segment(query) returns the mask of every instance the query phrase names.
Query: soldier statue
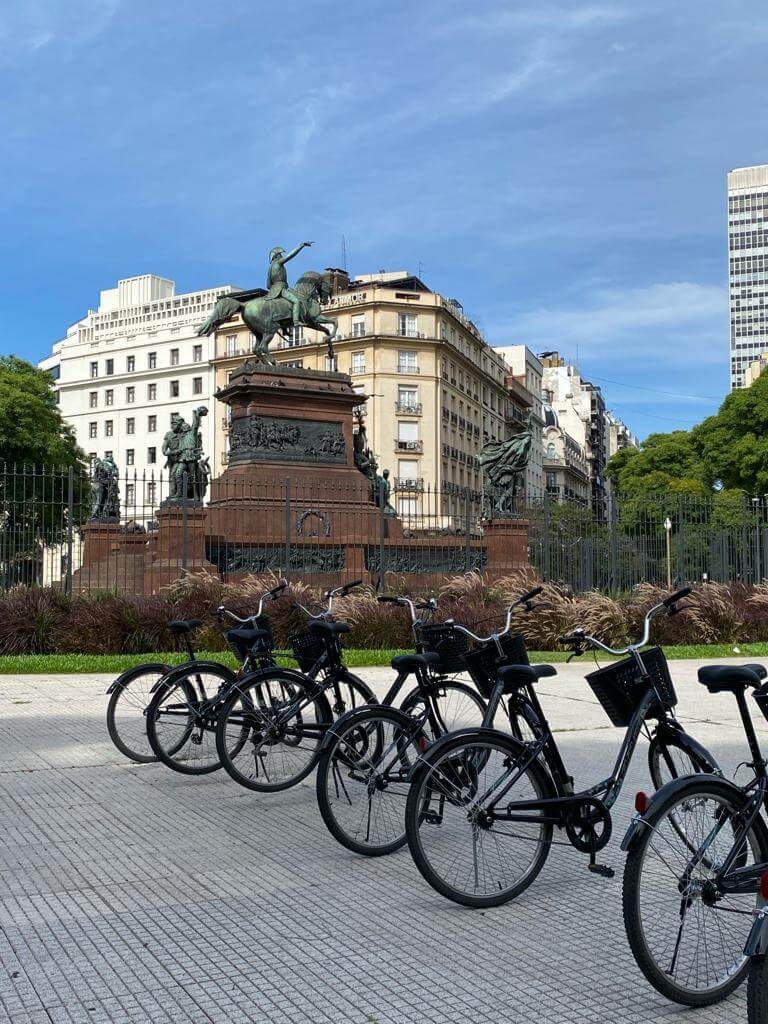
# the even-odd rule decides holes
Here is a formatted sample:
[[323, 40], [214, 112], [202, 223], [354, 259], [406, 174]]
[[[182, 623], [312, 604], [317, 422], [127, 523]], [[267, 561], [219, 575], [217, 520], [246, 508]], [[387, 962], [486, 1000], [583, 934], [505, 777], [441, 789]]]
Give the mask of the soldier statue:
[[92, 480], [92, 504], [91, 519], [112, 522], [119, 522], [120, 510], [118, 468], [110, 455], [102, 459], [96, 459], [93, 465]]
[[294, 326], [301, 326], [301, 299], [294, 289], [289, 287], [285, 265], [305, 248], [309, 247], [314, 243], [305, 241], [286, 254], [285, 250], [279, 246], [273, 248], [269, 254], [269, 267], [267, 281], [267, 299], [278, 299], [282, 297], [290, 303]]
[[194, 411], [191, 426], [183, 418], [175, 413], [172, 418], [171, 428], [165, 435], [162, 448], [169, 474], [169, 494], [164, 504], [178, 504], [185, 501], [201, 502], [207, 489], [209, 469], [203, 459], [202, 440], [199, 427], [201, 419], [207, 415], [207, 408], [202, 406]]

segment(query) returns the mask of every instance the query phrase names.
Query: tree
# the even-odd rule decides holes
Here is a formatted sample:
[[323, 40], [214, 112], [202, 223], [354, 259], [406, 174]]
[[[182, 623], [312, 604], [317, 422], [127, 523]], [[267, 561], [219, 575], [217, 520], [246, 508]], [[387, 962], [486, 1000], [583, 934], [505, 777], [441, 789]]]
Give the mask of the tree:
[[740, 489], [754, 495], [768, 493], [768, 375], [764, 372], [751, 387], [734, 390], [725, 398], [718, 413], [709, 417], [691, 431], [692, 442], [706, 468], [707, 483], [711, 485], [718, 478], [729, 488]]
[[613, 481], [619, 494], [636, 495], [658, 492], [684, 493], [701, 496], [711, 493], [707, 484], [707, 468], [696, 447], [689, 432], [680, 430], [669, 433], [651, 434], [641, 445], [639, 449], [631, 448], [622, 449], [613, 456], [606, 467], [606, 476]]
[[57, 405], [52, 375], [15, 356], [1, 356], [0, 361], [0, 464], [56, 468], [72, 466], [82, 471], [86, 470], [86, 456], [77, 445], [73, 428], [63, 420]]

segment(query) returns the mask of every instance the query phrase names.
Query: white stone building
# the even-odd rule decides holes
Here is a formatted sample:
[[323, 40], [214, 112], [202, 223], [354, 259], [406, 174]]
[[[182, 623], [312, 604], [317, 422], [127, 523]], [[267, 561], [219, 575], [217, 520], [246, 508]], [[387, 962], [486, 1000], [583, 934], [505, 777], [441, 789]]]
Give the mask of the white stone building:
[[729, 271], [729, 320], [730, 380], [732, 388], [745, 386], [745, 371], [768, 347], [768, 164], [731, 170], [727, 176]]
[[[206, 319], [219, 296], [235, 290], [231, 285], [176, 295], [174, 282], [151, 274], [118, 281], [117, 287], [101, 291], [99, 305], [68, 329], [65, 337], [54, 344], [52, 354], [38, 365], [54, 374], [62, 417], [75, 427], [78, 444], [93, 458], [111, 454], [120, 470], [124, 511], [130, 516], [132, 506], [151, 505], [162, 496], [148, 484], [142, 490], [141, 481], [165, 472], [162, 443], [173, 413], [180, 413], [189, 423], [194, 409], [206, 404], [210, 414], [202, 422], [203, 448], [215, 465], [215, 416], [222, 413], [214, 404], [213, 338], [196, 337], [196, 328]], [[124, 484], [123, 475], [138, 477], [136, 483]]]

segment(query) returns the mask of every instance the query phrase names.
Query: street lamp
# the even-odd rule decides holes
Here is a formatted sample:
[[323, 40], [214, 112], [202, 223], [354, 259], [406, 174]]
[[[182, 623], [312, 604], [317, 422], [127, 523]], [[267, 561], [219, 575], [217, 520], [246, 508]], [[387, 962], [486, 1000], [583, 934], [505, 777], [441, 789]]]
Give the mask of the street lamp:
[[671, 589], [672, 582], [671, 559], [671, 535], [672, 523], [668, 515], [663, 523], [666, 535], [666, 556], [667, 578], [667, 588]]

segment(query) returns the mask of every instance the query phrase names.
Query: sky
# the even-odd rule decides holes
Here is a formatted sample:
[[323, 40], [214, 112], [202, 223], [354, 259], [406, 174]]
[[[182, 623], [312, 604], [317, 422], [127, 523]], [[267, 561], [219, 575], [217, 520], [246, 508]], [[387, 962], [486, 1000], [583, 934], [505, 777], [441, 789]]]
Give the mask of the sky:
[[535, 351], [558, 349], [604, 390], [608, 404], [639, 436], [691, 426], [716, 410], [728, 388], [726, 171], [768, 161], [768, 8], [763, 0], [613, 0], [607, 3], [495, 0], [371, 0], [356, 4], [186, 0], [26, 0], [0, 10], [0, 129], [4, 143], [0, 171], [0, 350], [36, 360], [120, 278], [151, 272], [174, 279], [180, 292], [226, 284], [262, 286], [270, 247], [312, 240], [316, 245], [293, 264], [294, 273], [341, 263], [343, 238], [350, 273], [408, 269], [444, 295], [457, 297], [493, 345], [526, 343]]

